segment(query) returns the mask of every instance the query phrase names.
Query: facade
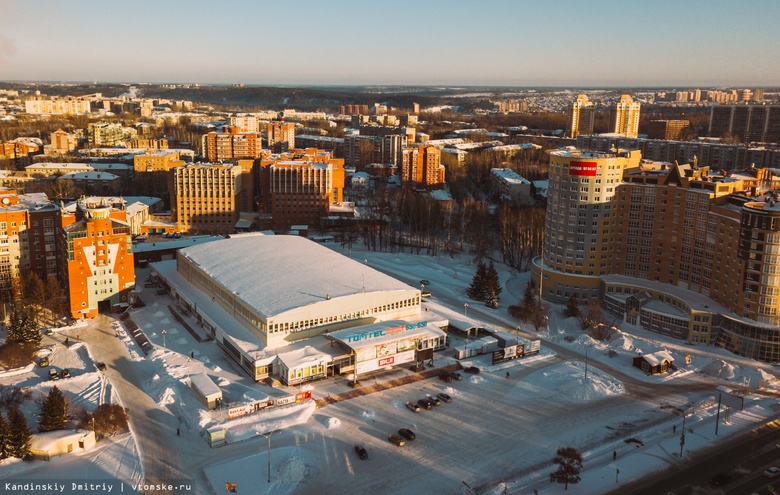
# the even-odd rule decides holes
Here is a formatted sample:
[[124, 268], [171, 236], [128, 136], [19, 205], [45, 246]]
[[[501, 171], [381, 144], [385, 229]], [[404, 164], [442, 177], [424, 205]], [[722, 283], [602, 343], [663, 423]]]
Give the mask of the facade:
[[242, 161], [243, 165], [198, 163], [176, 168], [172, 171], [171, 208], [171, 217], [178, 225], [179, 231], [197, 234], [233, 234], [241, 211], [251, 211], [252, 186], [251, 171], [251, 161]]
[[638, 137], [640, 106], [640, 102], [634, 102], [630, 95], [623, 94], [616, 104], [610, 109], [609, 132], [635, 138]]
[[89, 99], [72, 97], [48, 98], [39, 97], [25, 101], [25, 111], [29, 114], [38, 114], [78, 115], [90, 113], [91, 108], [91, 103]]
[[288, 228], [293, 225], [304, 225], [315, 226], [320, 225], [321, 219], [328, 215], [331, 205], [342, 203], [345, 177], [344, 170], [344, 160], [333, 158], [330, 152], [315, 149], [297, 150], [276, 155], [272, 155], [261, 161], [261, 210], [272, 215], [273, 227], [279, 229]]
[[677, 140], [682, 139], [689, 126], [689, 121], [685, 120], [651, 120], [648, 124], [646, 131], [647, 137], [649, 139], [672, 140]]
[[54, 176], [60, 176], [72, 173], [93, 172], [94, 168], [90, 165], [85, 163], [61, 163], [43, 162], [25, 167], [25, 173], [28, 177], [37, 178], [42, 178]]
[[0, 155], [11, 162], [17, 167], [24, 166], [31, 163], [31, 157], [40, 153], [43, 149], [42, 142], [36, 138], [18, 138], [13, 140], [0, 143]]
[[65, 132], [61, 129], [59, 129], [50, 135], [51, 142], [51, 149], [50, 147], [51, 153], [66, 154], [77, 149], [78, 145], [78, 140], [75, 134]]
[[295, 125], [291, 123], [277, 122], [270, 122], [267, 127], [267, 147], [274, 152], [279, 153], [295, 148]]
[[421, 189], [438, 189], [443, 187], [445, 183], [445, 169], [441, 162], [441, 152], [439, 148], [429, 145], [421, 145], [417, 146], [404, 147], [402, 151], [402, 162], [400, 171], [400, 177], [402, 185]]
[[[420, 291], [367, 266], [302, 237], [244, 234], [179, 250], [176, 260], [151, 264], [152, 271], [184, 306], [190, 308], [219, 345], [254, 379], [276, 378], [289, 385], [343, 373], [364, 372], [417, 359], [415, 352], [444, 346], [444, 333], [427, 322], [421, 322]], [[248, 263], [257, 264], [256, 269], [247, 270]], [[383, 349], [384, 356], [378, 356], [377, 345]], [[324, 335], [333, 342], [314, 338]]]
[[249, 132], [253, 133], [260, 132], [259, 120], [257, 116], [253, 114], [245, 114], [241, 113], [230, 117], [230, 126], [240, 129], [240, 132]]
[[226, 132], [210, 132], [202, 137], [202, 155], [205, 161], [213, 163], [241, 159], [254, 159], [259, 158], [262, 154], [262, 134], [258, 132], [239, 132], [238, 128], [232, 128], [228, 127]]
[[[695, 163], [683, 165], [636, 160], [632, 151], [626, 164], [621, 163], [622, 151], [607, 156], [575, 150], [552, 151], [543, 263], [534, 261], [534, 279], [541, 282], [543, 298], [562, 303], [572, 294], [581, 299], [601, 298], [605, 310], [623, 321], [694, 343], [715, 344], [752, 359], [774, 362], [780, 360], [780, 282], [780, 255], [780, 199], [777, 179], [767, 169], [752, 169], [736, 174], [716, 173]], [[575, 174], [588, 170], [592, 177], [587, 179]]]
[[30, 267], [28, 219], [28, 209], [19, 202], [19, 197], [14, 190], [1, 190], [0, 195], [0, 244], [0, 293], [4, 301], [9, 301], [20, 293], [20, 287], [21, 269]]
[[579, 134], [592, 135], [594, 130], [595, 105], [589, 101], [586, 95], [580, 94], [575, 101], [570, 104], [568, 111], [568, 115], [566, 133], [567, 137], [576, 138]]
[[743, 143], [762, 142], [780, 142], [780, 105], [732, 104], [730, 105], [717, 105], [712, 108], [709, 126], [709, 136], [720, 137], [728, 133], [736, 137]]
[[522, 205], [534, 204], [534, 200], [531, 189], [531, 182], [510, 169], [501, 169], [493, 168], [490, 176], [491, 184], [491, 190], [501, 199]]
[[100, 147], [112, 147], [128, 143], [134, 139], [137, 135], [137, 130], [129, 127], [125, 127], [118, 123], [89, 123], [87, 130], [87, 140], [89, 148]]
[[79, 201], [77, 211], [72, 214], [63, 212], [61, 216], [62, 230], [60, 236], [60, 247], [62, 268], [61, 273], [67, 274], [67, 287], [71, 316], [76, 319], [81, 318], [94, 318], [104, 306], [111, 309], [127, 306], [129, 302], [129, 292], [135, 285], [133, 256], [130, 230], [125, 211], [113, 208], [105, 202], [95, 202], [84, 199]]
[[68, 182], [78, 188], [86, 194], [95, 195], [108, 195], [120, 193], [122, 183], [120, 176], [105, 172], [73, 172], [61, 176], [56, 179], [59, 182]]

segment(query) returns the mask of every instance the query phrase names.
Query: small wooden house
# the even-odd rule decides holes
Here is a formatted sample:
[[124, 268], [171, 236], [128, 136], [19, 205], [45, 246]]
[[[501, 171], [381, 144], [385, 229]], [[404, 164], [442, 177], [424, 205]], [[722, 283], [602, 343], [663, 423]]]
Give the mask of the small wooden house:
[[640, 368], [648, 374], [658, 374], [667, 372], [674, 364], [674, 360], [669, 352], [665, 351], [660, 351], [650, 354], [641, 355], [633, 358], [633, 366]]

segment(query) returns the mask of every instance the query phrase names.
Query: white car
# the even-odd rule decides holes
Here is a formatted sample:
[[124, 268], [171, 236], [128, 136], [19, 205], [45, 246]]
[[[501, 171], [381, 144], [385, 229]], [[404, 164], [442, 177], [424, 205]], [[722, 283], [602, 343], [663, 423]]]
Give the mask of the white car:
[[773, 466], [766, 469], [763, 473], [764, 476], [770, 478], [774, 478], [780, 475], [780, 468], [776, 467]]

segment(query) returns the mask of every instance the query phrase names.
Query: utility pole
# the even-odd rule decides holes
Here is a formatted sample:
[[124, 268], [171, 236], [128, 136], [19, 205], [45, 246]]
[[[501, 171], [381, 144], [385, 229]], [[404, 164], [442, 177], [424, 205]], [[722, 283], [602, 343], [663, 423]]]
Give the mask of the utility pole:
[[683, 423], [681, 436], [680, 441], [680, 456], [682, 459], [683, 453], [683, 449], [685, 442], [685, 424], [687, 409], [683, 414]]

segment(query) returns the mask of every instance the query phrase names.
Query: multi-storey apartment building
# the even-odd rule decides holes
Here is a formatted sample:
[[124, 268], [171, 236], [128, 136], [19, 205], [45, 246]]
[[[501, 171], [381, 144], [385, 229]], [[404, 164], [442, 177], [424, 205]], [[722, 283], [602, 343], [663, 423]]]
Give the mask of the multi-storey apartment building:
[[566, 134], [568, 137], [575, 138], [580, 134], [589, 135], [593, 134], [594, 128], [595, 104], [589, 101], [586, 95], [580, 93], [575, 101], [569, 105], [567, 123]]
[[625, 135], [627, 137], [637, 137], [638, 135], [640, 108], [640, 102], [634, 102], [630, 95], [624, 94], [616, 104], [610, 108], [609, 133]]
[[213, 164], [205, 163], [191, 164], [177, 168], [172, 171], [171, 208], [171, 218], [178, 223], [179, 230], [196, 234], [226, 234], [235, 233], [235, 227], [241, 211], [251, 211], [251, 201], [253, 197], [252, 160], [243, 160], [236, 164]]
[[259, 158], [262, 154], [262, 134], [258, 132], [239, 132], [238, 128], [228, 127], [226, 132], [211, 132], [202, 136], [202, 155], [204, 159], [209, 162], [220, 162], [241, 159], [254, 159]]
[[70, 311], [73, 318], [95, 318], [101, 309], [129, 304], [130, 298], [129, 290], [135, 286], [133, 255], [130, 230], [125, 211], [113, 208], [106, 203], [92, 202], [87, 199], [81, 199], [74, 214], [62, 212], [61, 219], [62, 230], [60, 236], [61, 272], [67, 274], [67, 289]]
[[129, 127], [125, 127], [118, 123], [107, 123], [92, 123], [88, 124], [87, 133], [87, 141], [90, 148], [97, 147], [110, 147], [129, 142], [137, 136], [137, 130]]
[[320, 226], [322, 217], [327, 216], [331, 205], [341, 203], [343, 199], [344, 177], [344, 160], [333, 158], [331, 153], [323, 150], [311, 149], [302, 150], [298, 149], [271, 156], [261, 161], [261, 188], [262, 194], [261, 207], [264, 212], [271, 213], [274, 228], [281, 229], [296, 225]]
[[771, 189], [779, 184], [768, 170], [754, 169], [738, 174], [713, 173], [708, 167], [641, 161], [637, 152], [604, 153], [573, 150], [552, 151], [544, 255], [535, 261], [534, 272], [544, 298], [562, 303], [572, 295], [585, 299], [600, 297], [607, 311], [624, 321], [695, 343], [715, 343], [742, 355], [768, 361], [780, 361], [780, 277], [773, 275], [780, 272], [780, 226], [780, 196]]
[[648, 139], [673, 140], [682, 139], [686, 130], [688, 129], [690, 123], [686, 120], [651, 120], [648, 124], [645, 130]]
[[400, 171], [400, 176], [402, 185], [421, 189], [438, 189], [444, 186], [445, 182], [445, 169], [441, 162], [441, 152], [439, 148], [431, 145], [421, 145], [417, 146], [404, 147], [402, 150], [402, 163]]
[[48, 98], [39, 96], [25, 101], [25, 109], [28, 114], [47, 114], [70, 115], [77, 115], [90, 113], [91, 107], [91, 102], [88, 98], [70, 97]]
[[248, 114], [240, 113], [235, 116], [230, 116], [230, 126], [239, 129], [239, 132], [248, 132], [255, 133], [261, 131], [258, 116], [254, 114]]
[[493, 168], [490, 172], [491, 191], [503, 201], [510, 201], [519, 204], [533, 204], [534, 200], [531, 189], [531, 183], [513, 170], [505, 168]]
[[731, 104], [733, 105], [717, 105], [712, 108], [709, 126], [709, 136], [720, 137], [727, 133], [736, 137], [743, 143], [760, 142], [780, 142], [780, 105]]
[[65, 154], [75, 150], [78, 146], [78, 139], [75, 134], [66, 132], [61, 129], [59, 129], [50, 135], [51, 142], [50, 153]]
[[275, 153], [280, 153], [295, 148], [295, 124], [276, 121], [274, 122], [270, 122], [267, 126], [267, 147]]

